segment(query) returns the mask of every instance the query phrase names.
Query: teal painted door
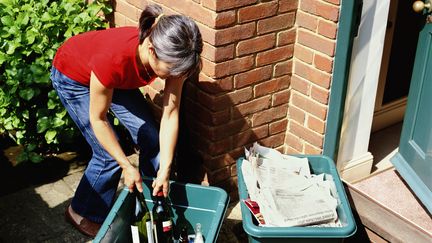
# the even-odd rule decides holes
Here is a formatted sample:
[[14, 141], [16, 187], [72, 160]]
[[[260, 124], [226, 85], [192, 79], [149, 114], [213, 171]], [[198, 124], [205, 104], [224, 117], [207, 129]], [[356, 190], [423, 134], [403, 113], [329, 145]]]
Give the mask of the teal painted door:
[[391, 160], [395, 167], [411, 188], [426, 207], [432, 214], [432, 23], [426, 23], [421, 31], [419, 37], [411, 82], [408, 98], [408, 103], [404, 119], [400, 143], [398, 152]]

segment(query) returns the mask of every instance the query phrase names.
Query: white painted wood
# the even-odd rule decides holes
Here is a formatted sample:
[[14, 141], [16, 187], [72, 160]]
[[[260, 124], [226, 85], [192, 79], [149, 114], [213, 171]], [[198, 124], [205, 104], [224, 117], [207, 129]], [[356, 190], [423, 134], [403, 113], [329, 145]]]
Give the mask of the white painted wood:
[[[340, 144], [337, 162], [337, 167], [339, 171], [352, 167], [351, 162], [357, 164], [360, 158], [367, 156], [370, 135], [374, 111], [375, 102], [382, 58], [390, 0], [364, 0], [361, 21], [358, 36], [354, 39], [350, 71], [343, 122], [342, 127]], [[371, 161], [364, 161], [370, 166], [372, 165]]]

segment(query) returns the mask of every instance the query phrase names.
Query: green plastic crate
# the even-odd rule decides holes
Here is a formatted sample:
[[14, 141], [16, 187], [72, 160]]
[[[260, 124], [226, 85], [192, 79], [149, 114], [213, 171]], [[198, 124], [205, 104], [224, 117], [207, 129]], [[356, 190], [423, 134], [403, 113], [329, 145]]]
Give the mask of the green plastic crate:
[[[178, 219], [184, 216], [194, 229], [196, 223], [201, 223], [203, 235], [206, 242], [216, 242], [227, 208], [229, 202], [229, 198], [226, 192], [222, 189], [210, 186], [204, 186], [193, 184], [186, 184], [170, 181], [170, 188], [169, 197], [172, 204], [172, 209], [174, 223], [178, 222]], [[131, 237], [130, 223], [135, 209], [135, 197], [129, 192], [127, 188], [124, 188], [119, 195], [114, 205], [95, 238], [93, 242], [132, 242]], [[153, 198], [151, 195], [151, 188], [152, 179], [148, 178], [143, 178], [143, 193], [150, 211], [153, 207]], [[113, 228], [113, 230], [108, 229]]]
[[[333, 161], [329, 157], [323, 156], [311, 156], [306, 155], [297, 157], [308, 157], [311, 173], [318, 174], [324, 173], [331, 174], [334, 179], [339, 198], [337, 210], [338, 216], [342, 223], [343, 227], [264, 227], [258, 226], [253, 216], [245, 205], [241, 203], [242, 222], [244, 230], [248, 235], [249, 242], [282, 242], [286, 243], [291, 242], [318, 242], [322, 243], [327, 242], [341, 242], [346, 238], [353, 235], [356, 231], [356, 224], [347, 198], [341, 181]], [[238, 183], [240, 200], [248, 198], [248, 192], [243, 177], [241, 167], [244, 158], [237, 159]]]

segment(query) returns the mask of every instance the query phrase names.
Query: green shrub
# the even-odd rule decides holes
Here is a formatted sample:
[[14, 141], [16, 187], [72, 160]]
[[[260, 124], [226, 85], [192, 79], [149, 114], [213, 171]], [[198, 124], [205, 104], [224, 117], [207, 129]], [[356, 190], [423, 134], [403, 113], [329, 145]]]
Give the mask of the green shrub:
[[78, 133], [76, 127], [70, 119], [52, 87], [49, 77], [53, 58], [58, 47], [68, 38], [79, 33], [108, 27], [108, 23], [102, 16], [111, 12], [112, 10], [107, 1], [94, 1], [89, 4], [82, 0], [0, 0], [0, 134], [7, 134], [18, 144], [24, 145], [24, 151], [17, 160], [39, 162], [42, 158], [40, 152], [48, 153], [54, 151], [59, 151], [60, 145], [73, 140]]

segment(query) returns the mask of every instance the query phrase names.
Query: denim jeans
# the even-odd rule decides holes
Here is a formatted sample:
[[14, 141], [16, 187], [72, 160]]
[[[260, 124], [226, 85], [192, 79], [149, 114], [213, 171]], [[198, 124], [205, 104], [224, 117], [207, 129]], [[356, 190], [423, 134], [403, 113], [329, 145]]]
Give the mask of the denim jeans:
[[[69, 78], [63, 74], [54, 67], [52, 67], [51, 76], [52, 84], [65, 108], [91, 147], [92, 149], [92, 157], [77, 188], [74, 196], [72, 200], [71, 205], [75, 212], [88, 219], [97, 223], [102, 223], [108, 214], [114, 202], [114, 198], [121, 174], [121, 169], [118, 164], [108, 153], [102, 146], [97, 139], [91, 127], [89, 119], [89, 87], [81, 84]], [[140, 148], [140, 172], [145, 175], [154, 176], [159, 166], [159, 142], [158, 129], [144, 98], [142, 94], [138, 89], [128, 90], [119, 90], [115, 89], [113, 94], [112, 103], [110, 109], [118, 119], [126, 128], [129, 132], [133, 141]]]

